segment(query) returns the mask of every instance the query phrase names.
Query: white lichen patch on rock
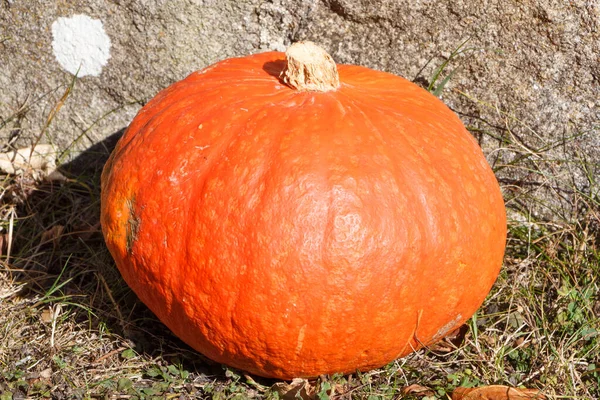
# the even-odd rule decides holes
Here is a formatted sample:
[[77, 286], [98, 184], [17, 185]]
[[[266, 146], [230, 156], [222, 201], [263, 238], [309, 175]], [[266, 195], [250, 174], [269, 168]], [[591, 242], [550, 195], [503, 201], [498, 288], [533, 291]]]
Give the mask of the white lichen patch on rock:
[[79, 77], [91, 75], [98, 76], [109, 59], [111, 42], [105, 31], [101, 21], [82, 14], [78, 14], [68, 18], [62, 17], [57, 19], [52, 25], [53, 40], [52, 44], [54, 55], [61, 66], [70, 73]]

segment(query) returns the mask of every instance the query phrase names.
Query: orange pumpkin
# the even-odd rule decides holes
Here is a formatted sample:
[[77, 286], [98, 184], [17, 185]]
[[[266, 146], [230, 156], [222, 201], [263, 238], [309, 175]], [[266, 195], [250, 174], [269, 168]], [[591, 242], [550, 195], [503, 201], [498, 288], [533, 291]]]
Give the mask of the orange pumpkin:
[[454, 114], [439, 99], [403, 78], [357, 66], [336, 65], [326, 53], [310, 43], [299, 43], [288, 49], [288, 55], [272, 52], [225, 60], [196, 73], [162, 91], [138, 113], [112, 154], [102, 174], [102, 227], [106, 242], [124, 278], [141, 300], [180, 338], [211, 359], [261, 376], [281, 378], [303, 377], [376, 368], [439, 339], [463, 323], [479, 308], [496, 278], [502, 262], [506, 236], [505, 210], [499, 186], [477, 143]]

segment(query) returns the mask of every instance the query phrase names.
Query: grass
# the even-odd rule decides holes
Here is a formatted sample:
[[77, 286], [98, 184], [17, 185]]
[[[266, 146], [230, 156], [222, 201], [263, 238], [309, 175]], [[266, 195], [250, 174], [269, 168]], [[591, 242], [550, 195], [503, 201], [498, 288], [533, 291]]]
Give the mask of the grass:
[[[90, 167], [70, 175], [67, 166], [66, 179], [39, 181], [29, 173], [0, 177], [0, 400], [24, 398], [106, 398], [110, 399], [189, 398], [236, 399], [254, 398], [377, 399], [407, 398], [446, 399], [456, 387], [498, 384], [538, 388], [551, 398], [600, 399], [600, 187], [597, 181], [600, 165], [583, 157], [577, 146], [585, 133], [547, 143], [508, 112], [496, 110], [504, 127], [462, 116], [474, 125], [469, 127], [485, 149], [503, 187], [509, 214], [509, 236], [504, 267], [486, 302], [456, 337], [373, 371], [342, 376], [324, 376], [314, 381], [279, 382], [250, 376], [207, 360], [174, 337], [132, 293], [121, 279], [106, 249], [99, 228], [99, 172], [108, 151], [101, 145]], [[433, 80], [443, 82], [435, 88], [447, 86], [441, 67]], [[492, 107], [469, 97], [479, 108]]]

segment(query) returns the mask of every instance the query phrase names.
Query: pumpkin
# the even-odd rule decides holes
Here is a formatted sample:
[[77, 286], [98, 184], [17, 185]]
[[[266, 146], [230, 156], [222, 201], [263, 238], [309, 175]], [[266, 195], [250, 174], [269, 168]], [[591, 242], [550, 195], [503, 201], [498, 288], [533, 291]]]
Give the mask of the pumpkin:
[[506, 237], [505, 209], [498, 183], [478, 145], [455, 114], [437, 98], [404, 78], [358, 66], [338, 65], [319, 46], [306, 42], [292, 45], [286, 53], [271, 52], [224, 60], [193, 74], [162, 91], [139, 111], [113, 151], [102, 173], [101, 221], [105, 241], [124, 279], [144, 303], [181, 339], [212, 360], [261, 376], [285, 379], [373, 369], [436, 341], [464, 323], [479, 308], [495, 280], [502, 263]]

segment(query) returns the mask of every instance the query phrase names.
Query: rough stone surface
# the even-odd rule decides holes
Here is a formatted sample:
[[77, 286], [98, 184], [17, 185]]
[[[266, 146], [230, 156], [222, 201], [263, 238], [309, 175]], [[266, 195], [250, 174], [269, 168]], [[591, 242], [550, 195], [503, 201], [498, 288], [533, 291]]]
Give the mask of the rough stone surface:
[[[57, 144], [65, 159], [126, 126], [142, 104], [163, 88], [198, 69], [225, 58], [273, 49], [282, 50], [295, 40], [310, 39], [323, 45], [337, 62], [359, 64], [401, 75], [427, 86], [439, 66], [468, 39], [457, 56], [452, 57], [442, 76], [454, 71], [441, 96], [474, 131], [502, 179], [531, 180], [533, 187], [554, 190], [543, 181], [543, 174], [503, 174], [501, 165], [526, 156], [540, 170], [543, 157], [579, 159], [585, 156], [592, 174], [599, 174], [600, 146], [600, 1], [596, 0], [435, 0], [220, 0], [141, 0], [83, 1], [17, 0], [0, 2], [0, 144], [25, 145], [41, 137], [40, 142]], [[82, 13], [102, 22], [112, 44], [109, 61], [100, 74], [77, 79], [66, 101], [59, 100], [73, 83], [73, 75], [63, 70], [52, 53], [52, 25], [58, 18]], [[580, 186], [588, 184], [583, 172], [564, 165]], [[47, 118], [58, 105], [63, 105], [46, 128]]]

